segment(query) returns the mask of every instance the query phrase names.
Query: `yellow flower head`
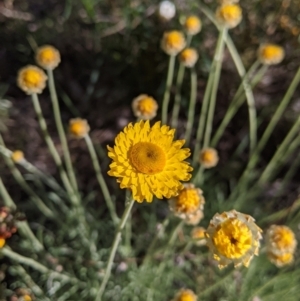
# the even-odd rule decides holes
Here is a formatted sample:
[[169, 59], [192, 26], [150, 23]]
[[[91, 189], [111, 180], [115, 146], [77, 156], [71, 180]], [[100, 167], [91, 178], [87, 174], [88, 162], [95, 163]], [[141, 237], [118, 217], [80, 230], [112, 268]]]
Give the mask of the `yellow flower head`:
[[198, 34], [201, 30], [202, 26], [202, 22], [201, 21], [197, 16], [193, 15], [188, 17], [187, 17], [185, 21], [184, 26], [188, 35], [194, 35]]
[[0, 238], [0, 250], [5, 244], [5, 240], [6, 242], [5, 238], [1, 237]]
[[236, 4], [223, 4], [217, 9], [216, 13], [216, 17], [219, 22], [224, 26], [228, 28], [233, 28], [235, 27], [241, 22], [242, 18], [242, 10], [240, 6]]
[[285, 54], [284, 50], [281, 46], [273, 44], [264, 44], [260, 46], [258, 52], [258, 57], [261, 63], [267, 65], [272, 65], [279, 64], [284, 58]]
[[191, 177], [190, 173], [193, 169], [184, 160], [190, 156], [190, 149], [186, 148], [181, 149], [185, 142], [184, 140], [179, 140], [173, 141], [175, 132], [175, 129], [171, 129], [165, 125], [161, 126], [161, 122], [156, 122], [151, 128], [149, 121], [142, 120], [134, 124], [130, 123], [122, 132], [117, 135], [114, 147], [108, 147], [108, 155], [113, 161], [110, 165], [109, 175], [116, 177], [121, 188], [127, 188], [131, 190], [134, 199], [139, 202], [147, 201], [152, 202], [154, 196], [161, 199], [164, 197], [169, 198], [177, 195], [183, 188], [181, 181], [188, 181]]
[[20, 163], [24, 158], [24, 153], [22, 151], [18, 150], [17, 150], [11, 153], [11, 159], [16, 163]]
[[23, 296], [23, 300], [26, 301], [32, 301], [32, 299], [30, 295], [27, 294]]
[[218, 262], [220, 268], [222, 268], [233, 262], [235, 267], [241, 265], [248, 266], [253, 256], [254, 255], [258, 255], [258, 251], [260, 244], [259, 240], [262, 238], [261, 234], [262, 230], [254, 223], [255, 220], [250, 216], [233, 210], [228, 212], [224, 212], [221, 214], [216, 213], [211, 221], [206, 232], [207, 244], [213, 254], [214, 259]]
[[175, 298], [171, 301], [197, 301], [197, 297], [193, 291], [189, 289], [182, 289], [176, 294]]
[[174, 30], [173, 31], [165, 32], [161, 41], [161, 46], [164, 51], [169, 55], [176, 55], [181, 51], [183, 50], [186, 45], [186, 41], [184, 36], [182, 32]]
[[280, 267], [291, 264], [294, 260], [294, 256], [293, 253], [284, 253], [281, 255], [275, 255], [275, 254], [271, 252], [267, 252], [268, 259], [269, 259], [271, 263], [272, 263], [278, 267]]
[[201, 227], [194, 227], [191, 232], [191, 236], [196, 245], [200, 246], [205, 245], [206, 245], [206, 241], [205, 236], [206, 231], [205, 228]]
[[189, 67], [190, 68], [194, 66], [198, 59], [198, 55], [197, 51], [193, 48], [186, 48], [180, 53], [179, 57], [180, 61], [184, 64], [185, 67]]
[[46, 85], [47, 77], [43, 70], [37, 67], [32, 65], [29, 65], [19, 70], [17, 78], [17, 83], [20, 89], [22, 89], [26, 94], [42, 93], [42, 92]]
[[[187, 219], [195, 216], [197, 211], [203, 212], [203, 208], [205, 201], [205, 200], [202, 194], [202, 190], [198, 188], [197, 188], [192, 184], [185, 184], [183, 189], [182, 189], [176, 197], [172, 198], [169, 200], [169, 204], [170, 210], [174, 212], [175, 215], [181, 218], [186, 220]], [[203, 213], [201, 217], [202, 219], [203, 215]]]
[[199, 160], [200, 164], [202, 164], [204, 168], [211, 168], [217, 165], [217, 164], [219, 160], [218, 154], [215, 148], [204, 148], [200, 153]]
[[79, 118], [74, 118], [69, 121], [69, 131], [71, 135], [75, 138], [82, 138], [86, 135], [87, 135], [90, 130], [90, 128], [87, 122], [87, 120]]
[[286, 226], [272, 225], [268, 230], [266, 234], [267, 250], [267, 252], [271, 252], [275, 255], [280, 256], [287, 253], [294, 253], [297, 243], [294, 233], [290, 228]]
[[53, 70], [54, 69], [58, 66], [61, 60], [59, 51], [57, 49], [50, 45], [45, 45], [43, 46], [38, 48], [36, 54], [36, 60], [37, 64], [41, 66], [42, 68], [47, 69]]
[[145, 120], [149, 120], [153, 119], [156, 115], [157, 113], [158, 105], [155, 99], [145, 94], [142, 94], [135, 98], [134, 99], [132, 103], [132, 108], [135, 116], [141, 119]]

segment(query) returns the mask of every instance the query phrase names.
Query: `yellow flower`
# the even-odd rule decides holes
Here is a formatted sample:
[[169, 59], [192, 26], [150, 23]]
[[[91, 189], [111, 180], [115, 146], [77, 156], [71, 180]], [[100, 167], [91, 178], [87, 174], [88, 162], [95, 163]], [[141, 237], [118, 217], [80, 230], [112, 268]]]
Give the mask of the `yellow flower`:
[[290, 228], [286, 226], [272, 225], [267, 231], [266, 236], [267, 248], [267, 252], [273, 253], [275, 255], [279, 256], [288, 253], [294, 253], [297, 243], [295, 236], [293, 232]]
[[5, 238], [1, 237], [0, 238], [0, 249], [4, 246], [6, 241]]
[[90, 130], [90, 128], [87, 122], [87, 120], [79, 118], [74, 118], [69, 121], [69, 131], [72, 136], [76, 138], [82, 138], [86, 135], [87, 135]]
[[233, 28], [235, 27], [241, 22], [242, 18], [242, 10], [240, 6], [236, 4], [224, 4], [219, 7], [216, 12], [216, 17], [219, 22], [224, 26], [228, 28]]
[[187, 17], [185, 21], [184, 26], [186, 30], [187, 34], [191, 35], [195, 35], [199, 33], [201, 31], [202, 25], [201, 21], [197, 16], [193, 15], [188, 17]]
[[121, 188], [127, 188], [131, 190], [134, 199], [139, 202], [147, 201], [152, 202], [153, 196], [162, 199], [163, 197], [170, 198], [177, 195], [183, 188], [181, 181], [188, 181], [191, 177], [190, 173], [193, 169], [184, 160], [190, 156], [190, 150], [186, 148], [181, 149], [185, 142], [184, 140], [173, 141], [175, 132], [175, 129], [171, 129], [165, 125], [161, 126], [161, 122], [156, 122], [151, 128], [148, 120], [146, 121], [140, 121], [134, 124], [131, 123], [124, 128], [123, 132], [119, 133], [115, 139], [115, 143], [114, 147], [108, 147], [108, 155], [113, 161], [110, 165], [109, 175], [116, 177]]
[[[196, 216], [199, 216], [198, 212], [202, 212], [201, 219], [203, 216], [203, 208], [205, 200], [202, 194], [202, 190], [196, 187], [192, 184], [185, 184], [183, 188], [176, 197], [170, 199], [169, 204], [170, 210], [174, 212], [174, 214], [182, 219], [187, 220], [188, 218], [188, 222]], [[201, 220], [199, 219], [198, 223]]]
[[18, 150], [17, 150], [11, 153], [11, 159], [16, 163], [20, 163], [24, 158], [24, 153], [22, 151]]
[[258, 50], [258, 57], [261, 63], [267, 65], [272, 65], [279, 64], [284, 58], [285, 54], [284, 50], [281, 46], [273, 44], [264, 44], [260, 46]]
[[193, 48], [186, 48], [180, 53], [179, 57], [180, 61], [184, 64], [185, 67], [189, 67], [190, 68], [194, 66], [198, 59], [198, 55], [197, 51]]
[[61, 60], [59, 51], [57, 49], [50, 45], [45, 45], [43, 46], [38, 48], [36, 54], [36, 60], [37, 64], [41, 66], [42, 68], [47, 69], [53, 70], [54, 69], [58, 66]]
[[205, 228], [201, 227], [194, 227], [191, 232], [191, 236], [196, 245], [199, 246], [206, 245], [206, 240], [205, 235], [206, 231]]
[[182, 289], [176, 294], [175, 298], [171, 301], [197, 301], [197, 297], [193, 291], [189, 289]]
[[145, 94], [142, 94], [135, 98], [134, 99], [132, 103], [132, 108], [135, 116], [141, 119], [145, 120], [149, 120], [153, 119], [156, 115], [157, 113], [158, 105], [156, 101], [151, 97]]
[[26, 301], [32, 301], [32, 299], [30, 295], [27, 294], [23, 296], [23, 300]]
[[182, 32], [174, 30], [173, 31], [165, 32], [161, 41], [161, 46], [164, 51], [169, 55], [176, 55], [181, 51], [183, 50], [186, 44], [186, 41], [184, 36]]
[[270, 261], [272, 263], [278, 267], [280, 267], [291, 264], [294, 260], [294, 256], [293, 253], [284, 253], [280, 255], [275, 255], [274, 253], [270, 252], [267, 253], [268, 258]]
[[45, 88], [46, 84], [47, 77], [43, 70], [37, 67], [32, 65], [29, 65], [19, 70], [17, 78], [17, 83], [20, 89], [22, 89], [26, 94], [42, 93], [43, 89]]
[[250, 216], [233, 210], [228, 212], [224, 212], [221, 214], [216, 214], [212, 219], [206, 232], [207, 244], [213, 254], [214, 259], [218, 262], [220, 268], [222, 268], [233, 262], [235, 267], [241, 265], [248, 266], [253, 256], [254, 255], [258, 255], [258, 251], [260, 244], [259, 240], [262, 238], [261, 234], [262, 230], [254, 223], [255, 220]]
[[211, 168], [217, 165], [217, 164], [219, 160], [218, 154], [215, 148], [204, 148], [200, 153], [199, 160], [200, 164], [202, 164], [204, 168]]

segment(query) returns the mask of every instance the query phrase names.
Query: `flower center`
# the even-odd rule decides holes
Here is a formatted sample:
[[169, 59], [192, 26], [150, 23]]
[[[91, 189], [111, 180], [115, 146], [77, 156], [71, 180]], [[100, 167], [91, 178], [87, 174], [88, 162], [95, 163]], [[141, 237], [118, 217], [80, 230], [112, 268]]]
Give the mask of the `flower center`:
[[133, 165], [139, 172], [150, 175], [155, 174], [160, 172], [164, 169], [166, 162], [166, 156], [164, 151], [159, 146], [149, 142], [138, 142], [137, 144], [133, 145], [129, 152], [129, 157]]
[[35, 87], [39, 85], [42, 79], [42, 76], [37, 71], [33, 70], [26, 70], [23, 75], [23, 79], [27, 87]]
[[272, 45], [265, 47], [262, 52], [262, 56], [266, 59], [270, 59], [280, 57], [282, 54], [282, 50], [281, 48], [276, 46], [270, 46]]
[[221, 9], [221, 14], [225, 20], [229, 20], [229, 21], [238, 19], [241, 15], [241, 10], [239, 6], [235, 5], [224, 5]]
[[184, 42], [181, 34], [177, 32], [172, 32], [168, 34], [167, 39], [167, 43], [170, 47], [174, 47], [181, 46]]
[[247, 251], [251, 248], [252, 240], [252, 235], [251, 231], [248, 226], [239, 220], [234, 218], [233, 218], [226, 221], [219, 225], [213, 237], [213, 242], [219, 253], [230, 259], [236, 259], [241, 257], [246, 254]]
[[194, 296], [187, 292], [183, 292], [179, 299], [181, 301], [195, 301], [195, 300]]
[[204, 151], [201, 155], [201, 160], [206, 163], [210, 163], [214, 162], [214, 157], [215, 157], [213, 152], [209, 151]]
[[188, 18], [187, 18], [186, 22], [186, 26], [188, 29], [192, 29], [197, 28], [200, 26], [200, 22], [198, 18], [194, 17], [190, 17]]
[[155, 104], [156, 104], [152, 97], [147, 97], [143, 99], [138, 103], [138, 110], [143, 114], [148, 114], [152, 113], [155, 109]]
[[55, 58], [55, 54], [53, 50], [51, 49], [43, 49], [40, 53], [40, 58], [44, 61], [49, 62], [50, 60], [50, 62], [54, 60]]
[[286, 229], [278, 229], [276, 234], [275, 235], [274, 240], [279, 248], [282, 249], [288, 248], [292, 245], [294, 240], [294, 236], [292, 232]]
[[176, 207], [176, 208], [178, 212], [189, 213], [195, 212], [199, 207], [200, 203], [200, 198], [198, 193], [196, 189], [188, 189], [184, 188], [179, 194], [177, 198]]

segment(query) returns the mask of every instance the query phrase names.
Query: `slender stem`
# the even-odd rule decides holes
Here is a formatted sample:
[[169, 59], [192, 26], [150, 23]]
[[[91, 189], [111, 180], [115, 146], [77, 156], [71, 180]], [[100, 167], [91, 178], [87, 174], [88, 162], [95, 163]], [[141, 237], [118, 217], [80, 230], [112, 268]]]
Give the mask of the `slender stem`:
[[181, 97], [181, 89], [183, 81], [185, 68], [184, 64], [180, 63], [177, 76], [176, 85], [176, 91], [173, 109], [172, 114], [171, 123], [171, 127], [173, 128], [177, 128], [178, 124], [178, 117], [180, 109]]
[[2, 181], [2, 179], [0, 176], [0, 193], [4, 201], [5, 206], [14, 210], [16, 210], [16, 206], [17, 207], [15, 203], [10, 196], [7, 191]]
[[62, 280], [66, 280], [70, 282], [74, 283], [78, 282], [78, 280], [65, 274], [62, 274], [55, 271], [50, 270], [50, 269], [31, 258], [28, 258], [17, 253], [13, 251], [7, 247], [5, 247], [0, 250], [0, 254], [2, 254], [6, 256], [12, 260], [18, 262], [18, 263], [26, 265], [38, 271], [43, 274], [49, 274], [54, 277]]
[[68, 146], [66, 137], [61, 118], [61, 116], [57, 95], [54, 80], [53, 74], [53, 70], [48, 69], [47, 71], [49, 80], [49, 87], [51, 99], [52, 102], [55, 121], [59, 136], [62, 144], [62, 148], [66, 164], [66, 166], [67, 172], [74, 190], [78, 190], [77, 182], [76, 179], [72, 163]]
[[208, 113], [206, 124], [206, 128], [204, 138], [203, 148], [205, 148], [209, 146], [213, 123], [213, 120], [218, 89], [221, 71], [222, 63], [224, 48], [224, 42], [226, 38], [227, 32], [227, 28], [224, 27], [220, 32], [214, 59], [215, 63], [215, 67], [213, 71], [213, 81], [211, 94]]
[[169, 59], [168, 73], [167, 76], [166, 86], [163, 98], [162, 107], [162, 124], [166, 124], [167, 123], [168, 107], [170, 98], [170, 94], [172, 85], [173, 76], [174, 72], [175, 60], [175, 55], [171, 55]]
[[197, 96], [197, 74], [194, 67], [191, 70], [191, 86], [190, 101], [188, 113], [188, 117], [186, 129], [185, 138], [184, 138], [186, 141], [186, 145], [189, 145], [191, 137], [192, 131], [193, 126], [194, 122], [195, 108]]
[[[225, 130], [225, 129], [233, 117], [244, 102], [246, 98], [245, 94], [243, 92], [243, 88], [242, 83], [241, 83], [232, 100], [226, 112], [224, 117], [222, 119], [221, 123], [212, 139], [211, 144], [212, 147], [215, 147], [217, 145]], [[261, 79], [263, 76], [267, 68], [266, 66], [263, 66], [253, 78], [250, 83], [252, 89], [253, 88], [254, 88]], [[245, 78], [250, 76], [257, 67], [257, 60], [250, 68], [243, 80], [245, 80]]]
[[[3, 155], [4, 160], [7, 165], [9, 168], [11, 173], [17, 182], [26, 193], [30, 196], [32, 200], [35, 204], [38, 209], [47, 217], [53, 219], [55, 216], [51, 209], [47, 206], [45, 204], [42, 200], [27, 183], [24, 178], [20, 171], [17, 169], [14, 163], [11, 159], [10, 157], [5, 157], [7, 156]], [[4, 142], [0, 133], [0, 146], [4, 145]]]
[[116, 253], [118, 247], [121, 239], [122, 231], [125, 225], [135, 201], [133, 199], [128, 203], [127, 204], [125, 210], [122, 217], [121, 218], [118, 229], [115, 235], [114, 239], [110, 253], [107, 265], [105, 272], [105, 274], [100, 287], [98, 291], [96, 296], [95, 301], [100, 301], [102, 300], [102, 296], [105, 290], [108, 281], [110, 277], [113, 263]]
[[59, 170], [60, 175], [63, 183], [74, 206], [79, 204], [79, 200], [74, 191], [66, 174], [62, 165], [62, 162], [59, 155], [49, 134], [45, 120], [43, 116], [42, 112], [37, 95], [38, 94], [32, 94], [32, 99], [35, 111], [37, 115], [40, 126], [43, 133], [44, 138], [47, 144], [49, 150]]
[[97, 156], [94, 146], [89, 135], [88, 134], [84, 136], [89, 151], [92, 161], [96, 174], [97, 179], [102, 192], [107, 206], [109, 210], [111, 217], [111, 218], [115, 225], [117, 225], [119, 221], [119, 219], [116, 213], [115, 205], [114, 204], [110, 194], [104, 178], [101, 172], [101, 169]]

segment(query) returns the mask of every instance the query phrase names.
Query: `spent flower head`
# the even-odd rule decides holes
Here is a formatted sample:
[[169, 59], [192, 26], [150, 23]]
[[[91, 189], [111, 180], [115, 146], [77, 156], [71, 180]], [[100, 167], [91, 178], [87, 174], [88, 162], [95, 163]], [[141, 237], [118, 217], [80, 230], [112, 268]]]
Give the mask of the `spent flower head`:
[[212, 148], [206, 148], [200, 151], [199, 160], [200, 164], [203, 165], [204, 168], [211, 168], [216, 166], [219, 160], [218, 154], [216, 149]]
[[196, 49], [192, 48], [186, 48], [180, 53], [179, 58], [180, 62], [183, 63], [184, 66], [190, 68], [194, 67], [199, 57], [197, 52]]
[[[205, 200], [202, 194], [202, 189], [196, 188], [193, 184], [189, 183], [188, 184], [184, 184], [184, 188], [181, 190], [177, 196], [169, 200], [169, 205], [170, 209], [174, 214], [180, 218], [188, 221], [188, 223], [195, 219], [196, 215], [198, 217], [201, 212], [201, 219], [203, 216], [203, 208]], [[201, 220], [199, 219], [197, 223]]]
[[195, 293], [191, 290], [189, 289], [181, 289], [175, 296], [175, 298], [171, 301], [197, 301], [197, 297]]
[[192, 16], [187, 17], [184, 23], [184, 27], [188, 35], [194, 35], [198, 34], [201, 30], [202, 26], [202, 22], [201, 22], [200, 18], [194, 15], [190, 15]]
[[202, 227], [194, 227], [191, 232], [191, 237], [194, 242], [197, 246], [201, 246], [206, 245], [206, 239], [205, 232], [206, 234], [206, 229]]
[[12, 152], [11, 155], [11, 159], [12, 159], [14, 163], [19, 163], [23, 161], [24, 159], [24, 153], [20, 150], [16, 150]]
[[216, 17], [220, 24], [228, 28], [233, 28], [235, 27], [241, 22], [242, 18], [242, 10], [240, 6], [236, 4], [224, 4], [219, 7], [218, 8], [216, 12]]
[[222, 214], [216, 213], [210, 223], [206, 232], [207, 244], [211, 251], [214, 259], [218, 262], [219, 268], [223, 268], [231, 263], [236, 267], [242, 264], [247, 267], [252, 259], [253, 255], [258, 255], [258, 250], [260, 246], [259, 240], [262, 238], [261, 232], [263, 231], [255, 224], [255, 220], [251, 216], [232, 210], [228, 212], [223, 212]]
[[179, 31], [175, 30], [172, 31], [166, 32], [165, 32], [161, 41], [161, 46], [163, 50], [164, 51], [169, 55], [176, 55], [181, 51], [183, 50], [186, 45], [186, 41], [183, 33]]
[[89, 133], [90, 129], [87, 120], [79, 118], [74, 118], [69, 121], [69, 133], [70, 133], [72, 137], [80, 139], [81, 138], [83, 138]]
[[145, 201], [152, 202], [154, 196], [161, 199], [164, 197], [169, 198], [178, 195], [183, 188], [181, 181], [188, 181], [191, 177], [192, 167], [184, 160], [190, 156], [190, 149], [181, 147], [185, 144], [185, 140], [174, 140], [175, 129], [170, 129], [170, 127], [157, 122], [151, 127], [149, 121], [142, 120], [133, 124], [131, 123], [125, 127], [123, 131], [116, 136], [115, 141], [115, 145], [112, 147], [108, 146], [108, 155], [113, 161], [110, 165], [109, 175], [116, 177], [121, 189], [126, 188], [131, 190], [134, 200], [141, 202]]
[[137, 97], [133, 99], [132, 106], [133, 111], [135, 116], [141, 119], [145, 120], [149, 120], [153, 119], [156, 115], [157, 113], [158, 105], [155, 99], [152, 97], [145, 94], [142, 94]]
[[258, 58], [261, 63], [267, 65], [272, 65], [279, 64], [284, 58], [285, 54], [284, 50], [281, 46], [274, 44], [266, 43], [268, 44], [263, 44], [259, 47], [258, 52]]
[[36, 56], [35, 56], [37, 64], [43, 68], [46, 69], [52, 70], [56, 68], [59, 64], [61, 60], [59, 51], [54, 47], [50, 45], [45, 45], [43, 46], [38, 48], [36, 52]]
[[162, 20], [167, 21], [171, 20], [175, 15], [176, 13], [176, 8], [173, 2], [166, 0], [165, 1], [161, 1], [158, 8], [158, 15]]
[[22, 89], [25, 93], [30, 95], [36, 93], [40, 94], [46, 86], [47, 77], [44, 71], [41, 69], [37, 67], [32, 65], [29, 65], [19, 70], [17, 78], [17, 83], [20, 89]]

